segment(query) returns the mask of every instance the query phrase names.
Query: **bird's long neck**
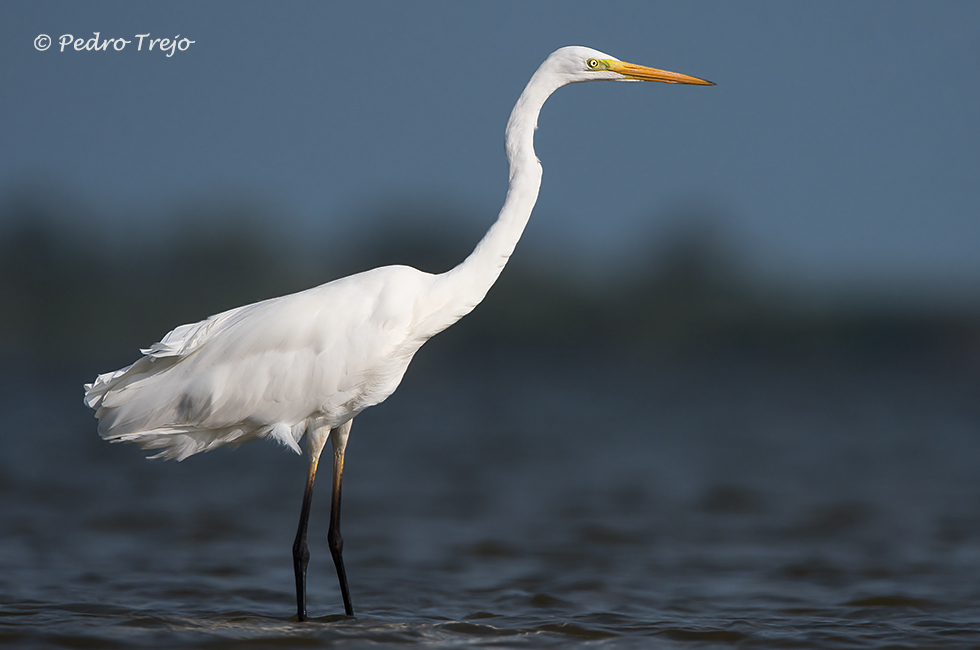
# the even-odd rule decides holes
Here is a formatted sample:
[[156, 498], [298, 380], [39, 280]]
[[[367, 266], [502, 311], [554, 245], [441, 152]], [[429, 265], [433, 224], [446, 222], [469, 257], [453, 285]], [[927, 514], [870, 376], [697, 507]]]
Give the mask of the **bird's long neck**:
[[559, 87], [539, 70], [531, 79], [516, 104], [508, 121], [505, 134], [505, 148], [509, 166], [509, 183], [506, 199], [497, 219], [470, 255], [456, 267], [437, 277], [433, 292], [436, 303], [442, 303], [447, 322], [435, 331], [440, 331], [466, 314], [481, 302], [502, 271], [522, 234], [536, 202], [542, 175], [542, 168], [534, 152], [533, 137], [540, 111], [546, 99]]

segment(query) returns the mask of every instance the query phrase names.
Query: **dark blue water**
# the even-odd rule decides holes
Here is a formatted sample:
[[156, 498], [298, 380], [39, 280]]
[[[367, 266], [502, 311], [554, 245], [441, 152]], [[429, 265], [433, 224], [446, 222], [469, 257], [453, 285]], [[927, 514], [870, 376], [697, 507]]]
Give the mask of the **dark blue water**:
[[641, 647], [945, 648], [980, 647], [980, 407], [977, 362], [939, 356], [724, 352], [669, 355], [507, 349], [459, 355], [435, 342], [422, 351], [396, 396], [354, 422], [345, 471], [344, 550], [357, 617], [345, 618], [326, 542], [328, 482], [322, 475], [312, 517], [308, 623], [296, 624], [290, 550], [303, 488], [305, 460], [263, 441], [170, 463], [144, 460], [140, 449], [99, 441], [91, 415], [81, 404], [81, 383], [114, 366], [111, 361], [69, 368], [10, 362], [2, 371], [3, 426], [0, 444], [0, 644], [6, 647], [384, 647], [413, 644], [437, 647]]

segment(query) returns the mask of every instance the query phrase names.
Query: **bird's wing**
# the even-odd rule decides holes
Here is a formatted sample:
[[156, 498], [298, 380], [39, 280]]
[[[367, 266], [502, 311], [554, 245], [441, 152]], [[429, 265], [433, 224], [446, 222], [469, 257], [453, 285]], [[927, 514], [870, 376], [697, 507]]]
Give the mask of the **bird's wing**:
[[385, 267], [332, 282], [309, 290], [223, 312], [201, 322], [179, 326], [144, 352], [145, 356], [127, 368], [101, 375], [86, 390], [86, 403], [97, 410], [100, 434], [107, 439], [132, 441], [164, 449], [163, 455], [181, 457], [227, 443], [271, 436], [295, 449], [312, 416], [333, 427], [386, 398], [397, 386], [417, 346], [412, 343], [415, 304], [432, 277], [407, 267]]

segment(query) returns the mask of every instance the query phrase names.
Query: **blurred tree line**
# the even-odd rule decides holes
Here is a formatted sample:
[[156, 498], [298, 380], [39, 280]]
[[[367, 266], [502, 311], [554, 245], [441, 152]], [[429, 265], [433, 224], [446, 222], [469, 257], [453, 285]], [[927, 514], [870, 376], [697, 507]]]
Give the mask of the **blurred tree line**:
[[[483, 232], [465, 232], [451, 224], [481, 222], [461, 219], [436, 206], [413, 206], [387, 209], [369, 219], [375, 228], [352, 240], [307, 242], [298, 250], [275, 233], [275, 219], [233, 202], [202, 202], [165, 221], [173, 226], [168, 233], [148, 233], [130, 241], [114, 241], [109, 227], [92, 228], [95, 219], [68, 204], [21, 199], [6, 202], [0, 221], [0, 356], [51, 360], [108, 357], [103, 363], [126, 363], [178, 324], [196, 321], [229, 308], [307, 288], [344, 275], [385, 264], [407, 264], [433, 273], [446, 270], [465, 258]], [[925, 311], [912, 306], [885, 309], [870, 302], [814, 302], [791, 290], [766, 289], [749, 280], [735, 254], [702, 219], [692, 218], [693, 228], [681, 229], [659, 245], [650, 260], [603, 282], [587, 284], [542, 261], [525, 241], [482, 306], [446, 334], [452, 346], [628, 346], [633, 349], [678, 350], [743, 347], [780, 352], [833, 349], [862, 354], [917, 351], [975, 360], [980, 346], [980, 321], [975, 313]]]

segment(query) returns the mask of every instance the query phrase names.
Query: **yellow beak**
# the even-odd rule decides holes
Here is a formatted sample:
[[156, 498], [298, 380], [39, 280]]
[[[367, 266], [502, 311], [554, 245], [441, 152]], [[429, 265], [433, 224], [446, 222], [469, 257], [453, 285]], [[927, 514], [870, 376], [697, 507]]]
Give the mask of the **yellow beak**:
[[621, 61], [611, 61], [607, 62], [608, 69], [621, 74], [632, 80], [651, 81], [676, 84], [709, 85], [715, 85], [714, 83], [699, 78]]

